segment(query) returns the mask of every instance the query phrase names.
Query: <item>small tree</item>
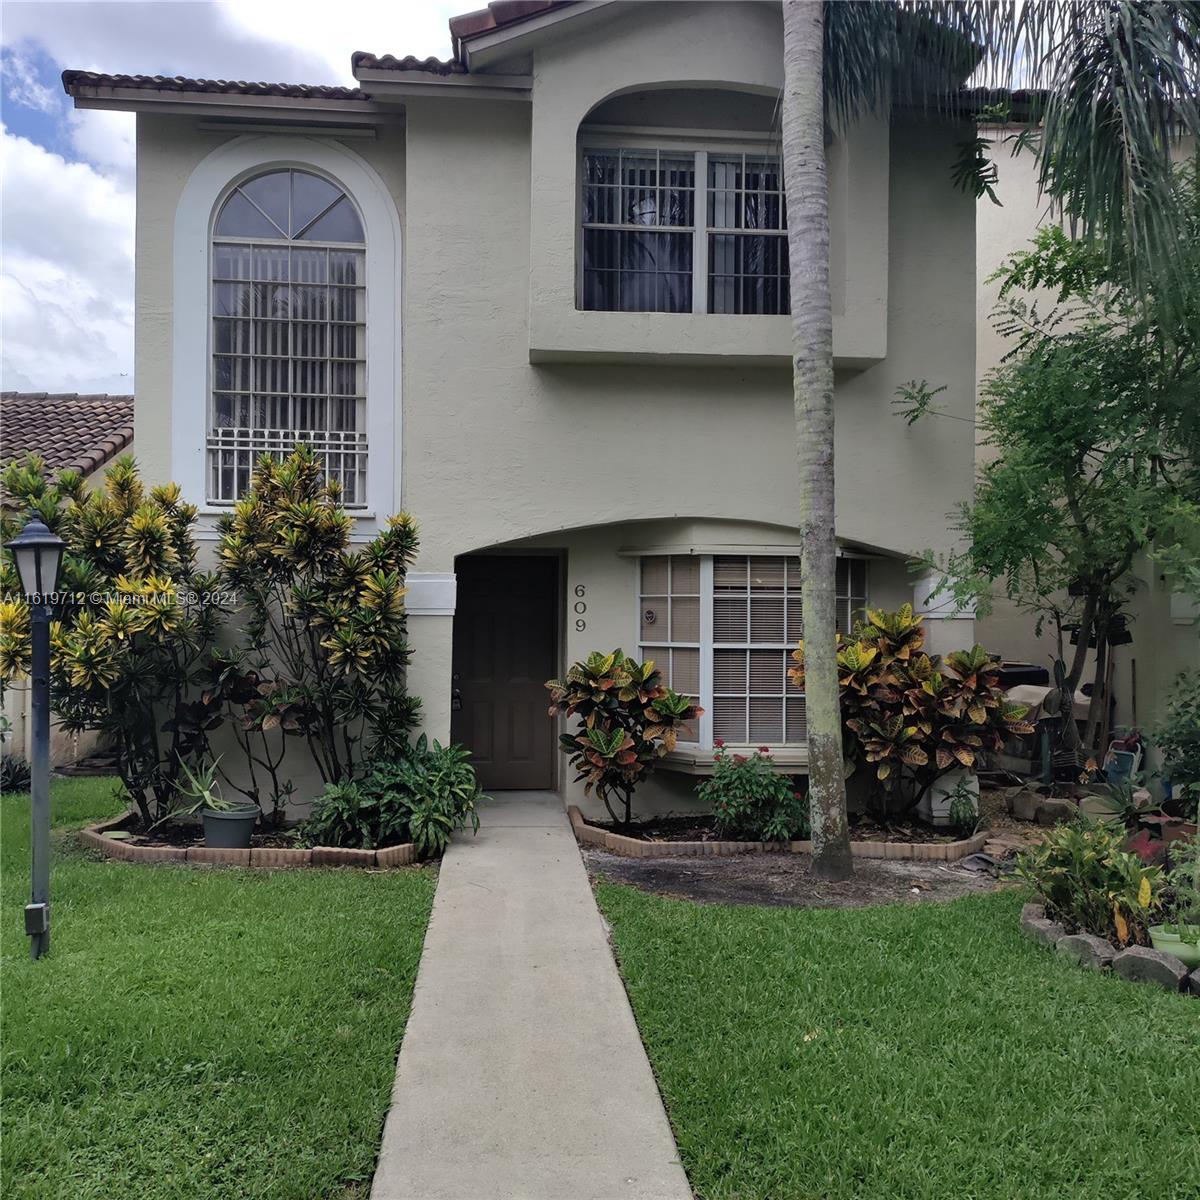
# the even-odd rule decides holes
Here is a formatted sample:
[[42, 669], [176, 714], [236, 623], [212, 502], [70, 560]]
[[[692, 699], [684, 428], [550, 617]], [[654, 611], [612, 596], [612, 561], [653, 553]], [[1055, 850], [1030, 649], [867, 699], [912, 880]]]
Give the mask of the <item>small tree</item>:
[[[564, 679], [546, 682], [552, 697], [549, 715], [579, 718], [576, 731], [560, 735], [560, 745], [577, 771], [576, 782], [584, 781], [586, 795], [595, 790], [615, 824], [628, 826], [632, 819], [632, 798], [635, 788], [653, 771], [658, 761], [675, 746], [680, 728], [699, 717], [703, 710], [664, 685], [653, 661], [639, 663], [618, 649], [607, 655], [596, 651], [570, 668]], [[614, 797], [621, 802], [623, 815], [619, 818], [611, 802]]]
[[417, 524], [407, 513], [389, 518], [384, 529], [359, 551], [349, 549], [353, 519], [340, 504], [340, 492], [314, 451], [302, 445], [280, 462], [264, 456], [256, 468], [250, 493], [220, 523], [219, 558], [223, 580], [236, 591], [248, 617], [239, 651], [240, 668], [254, 672], [253, 692], [239, 683], [228, 698], [242, 710], [242, 731], [258, 735], [277, 730], [305, 741], [324, 782], [337, 784], [362, 774], [368, 759], [399, 757], [416, 722], [419, 701], [406, 693], [406, 670], [410, 655], [406, 639], [405, 574], [418, 548]]
[[[1032, 732], [1033, 726], [1024, 720], [1029, 708], [1005, 700], [999, 686], [996, 660], [979, 645], [941, 657], [924, 654], [923, 618], [906, 605], [893, 614], [870, 610], [850, 641], [837, 649], [842, 717], [853, 754], [876, 767], [875, 803], [883, 819], [912, 810], [941, 775], [958, 768], [977, 769], [986, 754], [1000, 750], [1007, 735]], [[798, 665], [788, 673], [799, 688], [805, 684], [805, 646], [802, 641], [793, 655]]]
[[[1143, 306], [1101, 256], [1054, 229], [1046, 229], [1030, 249], [1012, 256], [999, 273], [1002, 301], [993, 320], [1014, 349], [987, 381], [981, 402], [981, 424], [996, 456], [981, 469], [973, 501], [962, 510], [960, 525], [968, 548], [941, 564], [957, 598], [980, 598], [983, 612], [996, 588], [1041, 625], [1049, 623], [1058, 637], [1063, 750], [1071, 759], [1098, 755], [1108, 707], [1108, 657], [1115, 638], [1124, 636], [1127, 604], [1140, 584], [1134, 572], [1140, 555], [1156, 555], [1160, 541], [1170, 542], [1171, 568], [1183, 576], [1200, 561], [1189, 528], [1200, 532], [1200, 483], [1194, 469], [1200, 444], [1193, 412], [1200, 383], [1199, 303], [1189, 319], [1174, 324], [1141, 315]], [[1092, 698], [1081, 744], [1069, 703], [1084, 675], [1089, 647], [1094, 647]], [[1179, 183], [1180, 204], [1193, 208], [1192, 226], [1200, 239], [1200, 196], [1194, 171], [1183, 171]], [[1048, 309], [1027, 298], [1029, 288], [1055, 288], [1059, 300]], [[1074, 651], [1063, 644], [1069, 632]]]
[[[221, 622], [216, 578], [198, 570], [192, 531], [197, 510], [183, 501], [174, 483], [146, 490], [132, 458], [125, 455], [110, 465], [101, 488], [88, 491], [79, 473], [65, 472], [52, 482], [41, 459], [33, 457], [7, 468], [1, 477], [6, 501], [2, 530], [5, 542], [17, 531], [24, 511], [36, 513], [67, 543], [58, 585], [61, 598], [51, 630], [52, 703], [55, 713], [68, 731], [96, 731], [118, 750], [121, 779], [147, 825], [162, 817], [176, 802], [175, 784], [187, 762], [197, 765], [207, 752], [209, 734], [221, 721], [220, 705], [203, 697], [202, 678], [205, 661]], [[29, 670], [29, 613], [23, 599], [0, 602], [0, 676], [7, 683]], [[7, 555], [0, 564], [0, 590], [10, 597], [20, 592], [14, 566]]]

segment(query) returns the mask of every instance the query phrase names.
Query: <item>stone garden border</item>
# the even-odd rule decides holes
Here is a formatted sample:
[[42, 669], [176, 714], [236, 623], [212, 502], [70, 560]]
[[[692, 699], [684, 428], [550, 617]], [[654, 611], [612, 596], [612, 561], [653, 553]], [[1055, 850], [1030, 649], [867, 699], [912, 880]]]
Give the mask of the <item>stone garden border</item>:
[[1190, 971], [1177, 957], [1146, 947], [1134, 946], [1118, 951], [1105, 939], [1089, 934], [1069, 934], [1062, 925], [1047, 918], [1044, 906], [1035, 902], [1023, 905], [1020, 918], [1020, 928], [1023, 933], [1039, 944], [1056, 949], [1058, 953], [1086, 969], [1106, 971], [1130, 981], [1155, 983], [1169, 991], [1182, 991], [1200, 998], [1200, 968]]
[[131, 814], [127, 813], [80, 830], [82, 843], [111, 859], [144, 863], [179, 863], [235, 866], [252, 868], [335, 867], [347, 866], [377, 868], [389, 868], [411, 865], [416, 862], [415, 846], [409, 843], [377, 850], [364, 850], [335, 847], [220, 849], [200, 846], [190, 847], [142, 846], [102, 836], [107, 831], [119, 827]]
[[[770, 853], [811, 853], [812, 841], [793, 841], [785, 848], [775, 843], [738, 841], [705, 841], [649, 842], [617, 834], [588, 823], [576, 805], [570, 805], [567, 810], [578, 844], [596, 847], [620, 856], [635, 858], [723, 856]], [[983, 831], [968, 839], [946, 843], [851, 842], [851, 850], [854, 857], [879, 859], [953, 862], [980, 851], [992, 836], [991, 831]]]

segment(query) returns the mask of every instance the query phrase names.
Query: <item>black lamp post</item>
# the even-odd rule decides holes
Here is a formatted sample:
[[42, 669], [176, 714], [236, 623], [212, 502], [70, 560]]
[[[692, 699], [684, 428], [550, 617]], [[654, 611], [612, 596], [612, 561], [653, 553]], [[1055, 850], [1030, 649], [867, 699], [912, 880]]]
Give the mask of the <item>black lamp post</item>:
[[36, 960], [48, 952], [50, 939], [49, 890], [49, 840], [50, 818], [49, 780], [50, 703], [49, 681], [50, 669], [49, 627], [52, 599], [55, 591], [65, 544], [35, 515], [8, 545], [15, 561], [23, 592], [29, 605], [31, 619], [33, 748], [31, 765], [32, 869], [31, 903], [25, 907], [26, 932], [31, 938], [31, 956]]

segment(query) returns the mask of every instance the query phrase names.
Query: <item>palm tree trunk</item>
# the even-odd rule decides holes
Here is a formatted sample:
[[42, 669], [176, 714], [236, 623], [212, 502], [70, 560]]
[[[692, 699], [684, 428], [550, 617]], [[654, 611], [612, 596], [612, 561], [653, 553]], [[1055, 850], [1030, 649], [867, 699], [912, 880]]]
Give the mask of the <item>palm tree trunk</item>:
[[784, 88], [782, 107], [782, 143], [790, 261], [794, 405], [800, 485], [800, 521], [809, 774], [814, 875], [841, 880], [853, 874], [847, 818], [836, 657], [836, 551], [834, 509], [834, 433], [832, 307], [829, 277], [829, 233], [823, 85], [824, 4], [809, 0], [783, 0]]

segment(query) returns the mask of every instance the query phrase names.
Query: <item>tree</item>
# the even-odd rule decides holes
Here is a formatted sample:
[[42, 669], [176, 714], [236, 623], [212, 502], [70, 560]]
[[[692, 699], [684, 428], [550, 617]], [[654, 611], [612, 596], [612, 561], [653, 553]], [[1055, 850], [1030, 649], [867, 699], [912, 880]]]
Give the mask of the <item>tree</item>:
[[[1073, 697], [1085, 671], [1088, 647], [1094, 646], [1092, 699], [1081, 745], [1072, 719], [1062, 722], [1064, 755], [1099, 755], [1108, 704], [1108, 648], [1126, 632], [1123, 607], [1137, 589], [1137, 560], [1166, 538], [1176, 559], [1184, 554], [1177, 532], [1185, 514], [1200, 514], [1194, 403], [1200, 388], [1200, 327], [1190, 320], [1174, 325], [1142, 317], [1142, 299], [1104, 261], [1054, 227], [1041, 231], [1032, 250], [1015, 253], [1000, 271], [1002, 300], [995, 323], [1015, 347], [987, 381], [981, 402], [982, 425], [997, 456], [982, 469], [973, 502], [964, 509], [962, 523], [968, 548], [947, 561], [956, 594], [987, 597], [997, 579], [1012, 602], [1055, 627], [1064, 664], [1063, 631], [1070, 630], [1076, 647], [1063, 673], [1061, 692]], [[1044, 311], [1020, 293], [1033, 285], [1054, 287], [1060, 301]], [[1195, 173], [1187, 170], [1180, 178], [1179, 198], [1190, 203]], [[1193, 223], [1181, 214], [1181, 230]]]
[[[783, 169], [788, 212], [794, 379], [805, 619], [810, 772], [815, 874], [844, 879], [851, 870], [841, 749], [832, 597], [835, 589], [833, 364], [825, 139], [828, 130], [844, 132], [861, 116], [899, 102], [962, 115], [970, 105], [961, 85], [975, 68], [994, 87], [1018, 78], [1025, 86], [1048, 89], [1038, 144], [1041, 188], [1076, 222], [1085, 241], [1102, 244], [1107, 261], [1168, 306], [1187, 278], [1171, 258], [1177, 241], [1165, 201], [1171, 190], [1169, 143], [1180, 130], [1200, 135], [1200, 111], [1195, 84], [1200, 33], [1200, 3], [1195, 0], [1010, 0], [866, 0], [856, 3], [784, 1]], [[964, 177], [982, 188], [987, 166], [979, 161]]]

